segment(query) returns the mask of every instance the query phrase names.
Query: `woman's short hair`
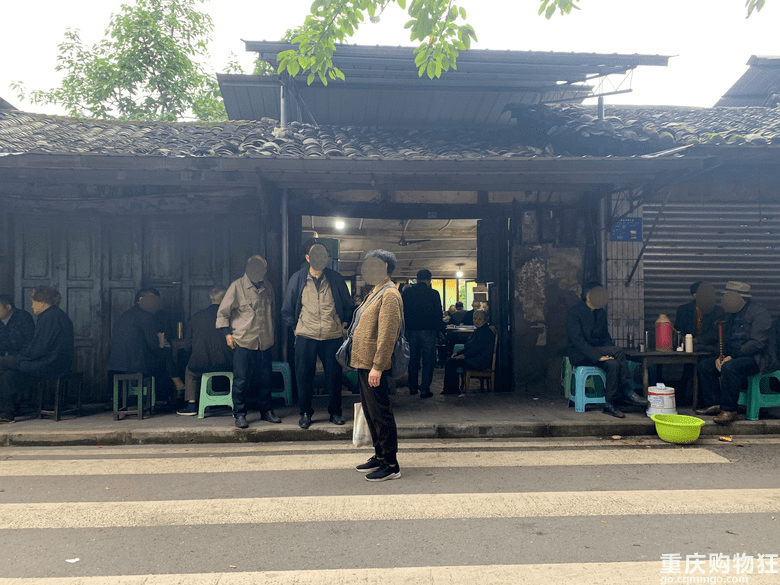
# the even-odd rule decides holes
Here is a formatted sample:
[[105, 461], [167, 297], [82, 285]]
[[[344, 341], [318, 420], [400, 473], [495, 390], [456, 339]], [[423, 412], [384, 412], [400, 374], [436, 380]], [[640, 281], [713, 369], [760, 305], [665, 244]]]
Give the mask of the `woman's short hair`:
[[392, 273], [396, 266], [397, 261], [396, 257], [392, 252], [385, 250], [380, 249], [376, 249], [371, 251], [367, 253], [364, 259], [367, 259], [371, 257], [377, 257], [381, 260], [387, 264], [387, 273], [389, 277]]
[[141, 289], [136, 292], [134, 299], [134, 303], [138, 303], [140, 299], [150, 294], [160, 297], [160, 292], [155, 288], [151, 287], [147, 287]]
[[61, 296], [57, 289], [53, 287], [44, 285], [33, 288], [31, 295], [31, 300], [38, 302], [42, 302], [49, 305], [58, 306], [61, 300]]
[[220, 304], [224, 297], [226, 293], [226, 289], [222, 286], [215, 286], [209, 290], [209, 299], [212, 304]]

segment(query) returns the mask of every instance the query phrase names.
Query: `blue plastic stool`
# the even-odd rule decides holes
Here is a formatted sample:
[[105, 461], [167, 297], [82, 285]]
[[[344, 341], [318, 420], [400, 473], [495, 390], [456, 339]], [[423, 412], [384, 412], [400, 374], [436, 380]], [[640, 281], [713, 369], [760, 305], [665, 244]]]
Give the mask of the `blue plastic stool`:
[[286, 362], [276, 362], [272, 362], [272, 371], [279, 373], [282, 375], [284, 383], [284, 388], [280, 390], [272, 390], [272, 397], [279, 397], [284, 398], [285, 405], [289, 406], [293, 404], [292, 386], [292, 379], [290, 365]]
[[568, 399], [570, 403], [573, 399], [575, 406], [575, 411], [580, 412], [585, 412], [585, 408], [587, 404], [605, 404], [606, 375], [602, 369], [595, 367], [581, 366], [574, 369], [574, 382], [571, 393]]
[[[209, 406], [226, 406], [233, 407], [232, 387], [233, 381], [233, 372], [208, 372], [202, 374], [201, 379], [198, 418], [203, 419], [205, 416], [205, 409]], [[228, 392], [215, 392], [213, 389], [213, 377], [225, 377], [229, 379], [230, 384]]]

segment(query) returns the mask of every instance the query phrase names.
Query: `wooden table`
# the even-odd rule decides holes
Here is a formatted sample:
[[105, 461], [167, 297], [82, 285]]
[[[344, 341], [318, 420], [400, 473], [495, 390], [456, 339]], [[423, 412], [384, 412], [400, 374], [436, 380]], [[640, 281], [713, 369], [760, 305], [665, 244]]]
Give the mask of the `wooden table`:
[[642, 366], [642, 379], [644, 396], [647, 397], [649, 384], [648, 365], [653, 364], [660, 366], [667, 364], [693, 364], [693, 408], [695, 409], [697, 405], [698, 389], [698, 364], [699, 358], [711, 355], [709, 352], [694, 352], [690, 353], [686, 352], [670, 351], [651, 351], [641, 352], [633, 350], [623, 350], [628, 360], [641, 362]]

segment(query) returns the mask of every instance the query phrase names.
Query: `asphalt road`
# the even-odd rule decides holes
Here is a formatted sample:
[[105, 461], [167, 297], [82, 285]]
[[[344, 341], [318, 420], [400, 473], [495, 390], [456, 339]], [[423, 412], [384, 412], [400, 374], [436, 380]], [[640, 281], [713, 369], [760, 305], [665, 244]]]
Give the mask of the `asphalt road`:
[[[713, 582], [780, 583], [780, 437], [735, 438], [730, 444], [707, 438], [692, 446], [671, 446], [654, 438], [557, 440], [492, 440], [405, 442], [400, 446], [401, 479], [370, 484], [352, 468], [371, 454], [343, 442], [110, 447], [0, 448], [0, 584], [21, 584], [184, 583], [449, 583], [670, 583], [693, 577], [723, 578]], [[709, 555], [722, 555], [716, 566]]]

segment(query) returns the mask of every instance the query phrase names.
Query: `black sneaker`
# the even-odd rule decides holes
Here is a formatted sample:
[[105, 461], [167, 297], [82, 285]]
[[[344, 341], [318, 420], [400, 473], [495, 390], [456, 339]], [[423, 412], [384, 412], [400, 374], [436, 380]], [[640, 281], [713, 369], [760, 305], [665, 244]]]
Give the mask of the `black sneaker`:
[[311, 416], [307, 413], [303, 413], [305, 414], [302, 414], [299, 420], [299, 427], [303, 429], [307, 429], [311, 426], [312, 422]]
[[383, 464], [383, 460], [379, 460], [373, 455], [367, 462], [359, 465], [355, 468], [357, 472], [367, 473], [372, 472], [381, 468]]
[[420, 396], [421, 399], [425, 399], [429, 398], [433, 396], [433, 393], [430, 391], [421, 391]]
[[7, 424], [14, 423], [14, 416], [10, 414], [6, 413], [0, 413], [0, 424]]
[[242, 414], [240, 414], [235, 416], [235, 426], [240, 429], [245, 429], [249, 427], [248, 423], [246, 419], [246, 415]]
[[410, 395], [414, 395], [418, 394], [418, 389], [416, 389], [410, 388], [409, 391]]
[[400, 466], [397, 463], [393, 466], [391, 466], [384, 464], [377, 470], [365, 476], [367, 481], [377, 482], [401, 478]]
[[189, 416], [197, 415], [199, 410], [198, 408], [198, 404], [193, 402], [187, 402], [184, 408], [180, 409], [181, 410], [176, 411], [178, 415]]

